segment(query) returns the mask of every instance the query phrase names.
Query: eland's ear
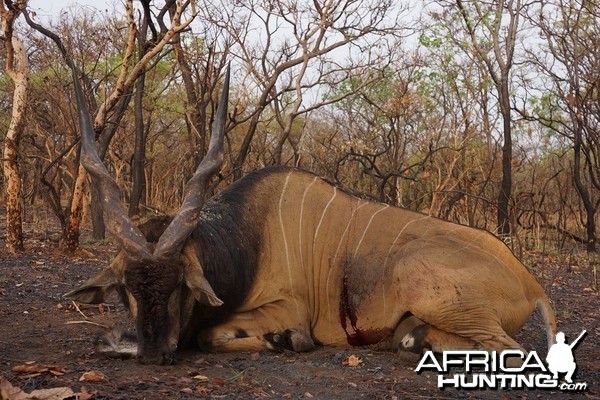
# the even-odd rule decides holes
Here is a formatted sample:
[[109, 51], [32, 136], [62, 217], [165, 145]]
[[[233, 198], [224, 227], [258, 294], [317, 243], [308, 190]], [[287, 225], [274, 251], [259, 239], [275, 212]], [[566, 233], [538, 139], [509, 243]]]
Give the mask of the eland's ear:
[[121, 283], [117, 277], [113, 268], [108, 267], [94, 277], [89, 280], [80, 288], [65, 294], [64, 297], [81, 303], [92, 304], [96, 304], [103, 303], [110, 291], [116, 288]]
[[217, 297], [213, 290], [211, 286], [203, 275], [190, 274], [186, 273], [185, 276], [185, 282], [188, 287], [197, 301], [201, 303], [210, 305], [215, 307], [220, 306], [224, 304], [222, 300]]
[[103, 303], [111, 291], [121, 285], [125, 266], [125, 253], [121, 250], [111, 264], [97, 275], [89, 280], [80, 288], [65, 294], [64, 297], [81, 303], [90, 304], [96, 304]]
[[194, 245], [186, 244], [182, 251], [182, 257], [184, 265], [184, 280], [185, 284], [190, 290], [197, 301], [203, 304], [207, 304], [215, 307], [223, 305], [225, 303], [216, 296], [212, 287], [205, 277], [199, 260]]

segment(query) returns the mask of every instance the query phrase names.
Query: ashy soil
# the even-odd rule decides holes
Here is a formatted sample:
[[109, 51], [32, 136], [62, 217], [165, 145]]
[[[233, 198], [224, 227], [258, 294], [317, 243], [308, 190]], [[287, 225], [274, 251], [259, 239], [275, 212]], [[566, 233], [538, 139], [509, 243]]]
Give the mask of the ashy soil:
[[[323, 348], [306, 353], [282, 352], [213, 354], [191, 351], [177, 353], [176, 364], [168, 366], [143, 366], [132, 360], [108, 359], [94, 354], [94, 339], [103, 329], [93, 324], [131, 326], [131, 322], [122, 306], [116, 303], [97, 306], [78, 306], [62, 298], [63, 294], [73, 289], [107, 265], [115, 249], [112, 245], [93, 244], [77, 255], [63, 255], [55, 243], [27, 238], [28, 251], [18, 256], [0, 254], [0, 398], [93, 399], [197, 399], [201, 398], [248, 399], [262, 398], [285, 399], [430, 399], [539, 399], [556, 398], [599, 399], [600, 371], [600, 303], [592, 268], [599, 267], [585, 255], [554, 256], [526, 255], [526, 263], [546, 289], [555, 307], [560, 331], [565, 333], [569, 343], [585, 328], [588, 333], [576, 348], [575, 355], [578, 368], [574, 381], [587, 383], [587, 392], [566, 393], [555, 390], [512, 390], [508, 391], [437, 389], [437, 372], [414, 373], [419, 356], [359, 349]], [[546, 353], [546, 338], [537, 312], [516, 339], [528, 350], [537, 350], [542, 358]]]

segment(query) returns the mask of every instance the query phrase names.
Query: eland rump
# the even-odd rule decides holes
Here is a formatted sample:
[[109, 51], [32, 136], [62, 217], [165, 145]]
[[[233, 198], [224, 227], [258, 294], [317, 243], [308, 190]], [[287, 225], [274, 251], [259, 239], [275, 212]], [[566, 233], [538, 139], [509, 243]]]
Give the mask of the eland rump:
[[119, 206], [119, 190], [96, 153], [90, 118], [75, 71], [74, 76], [82, 140], [81, 160], [99, 191], [108, 231], [118, 240], [122, 248], [112, 264], [67, 297], [85, 303], [101, 303], [109, 291], [117, 289], [135, 320], [137, 342], [112, 330], [99, 343], [98, 352], [109, 354], [134, 353], [143, 363], [170, 363], [175, 349], [198, 343], [200, 348], [215, 351], [255, 351], [265, 349], [311, 350], [316, 345], [345, 346], [369, 346], [379, 349], [435, 350], [472, 349], [498, 350], [521, 347], [513, 338], [538, 305], [546, 325], [548, 343], [552, 343], [557, 325], [550, 303], [541, 286], [504, 244], [489, 233], [398, 208], [355, 198], [316, 176], [295, 168], [271, 167], [247, 175], [207, 201], [202, 200], [209, 179], [221, 168], [229, 82], [228, 70], [206, 157], [186, 186], [183, 203], [177, 215], [152, 219], [137, 227]]

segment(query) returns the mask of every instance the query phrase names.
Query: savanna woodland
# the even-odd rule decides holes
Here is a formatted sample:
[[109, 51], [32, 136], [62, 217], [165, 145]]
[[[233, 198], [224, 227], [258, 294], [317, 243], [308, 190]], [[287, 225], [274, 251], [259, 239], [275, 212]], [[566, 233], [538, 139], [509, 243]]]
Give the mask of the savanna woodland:
[[[134, 221], [178, 210], [185, 184], [206, 152], [225, 70], [229, 64], [232, 72], [223, 166], [204, 196], [211, 196], [249, 172], [277, 163], [310, 170], [357, 196], [491, 231], [502, 239], [537, 278], [553, 302], [559, 327], [571, 341], [585, 328], [588, 333], [575, 352], [578, 365], [577, 380], [588, 383], [587, 391], [567, 394], [575, 398], [598, 398], [600, 333], [597, 277], [600, 192], [600, 4], [595, 0], [500, 1], [284, 0], [127, 0], [65, 5], [61, 1], [4, 0], [0, 1], [0, 139], [3, 173], [0, 178], [0, 384], [1, 399], [210, 398], [564, 398], [565, 393], [546, 391], [438, 391], [436, 374], [415, 374], [417, 359], [364, 349], [322, 349], [311, 352], [233, 354], [181, 353], [176, 364], [163, 367], [140, 366], [133, 360], [111, 360], [94, 355], [93, 338], [100, 326], [129, 323], [122, 305], [79, 306], [61, 296], [104, 267], [114, 255], [116, 243], [106, 232], [96, 190], [79, 162], [80, 137], [73, 83], [66, 57], [77, 66], [92, 118], [100, 156], [121, 189], [123, 206]], [[516, 339], [530, 350], [546, 351], [544, 332], [533, 320]]]

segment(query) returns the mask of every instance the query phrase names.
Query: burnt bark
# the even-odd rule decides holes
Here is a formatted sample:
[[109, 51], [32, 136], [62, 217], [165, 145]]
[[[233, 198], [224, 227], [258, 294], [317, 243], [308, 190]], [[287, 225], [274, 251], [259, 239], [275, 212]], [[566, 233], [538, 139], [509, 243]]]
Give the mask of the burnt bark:
[[69, 252], [75, 251], [79, 246], [80, 229], [82, 220], [83, 200], [85, 193], [85, 183], [87, 175], [83, 167], [80, 165], [77, 170], [77, 177], [75, 181], [73, 192], [69, 206], [69, 216], [66, 228], [65, 236], [63, 245], [66, 251]]
[[583, 182], [582, 176], [582, 133], [583, 129], [577, 121], [574, 133], [574, 154], [573, 177], [575, 187], [583, 204], [585, 215], [586, 241], [585, 245], [588, 252], [596, 252], [596, 224], [595, 220], [596, 212], [596, 206], [592, 200], [588, 190]]
[[498, 206], [497, 217], [497, 226], [498, 234], [502, 236], [509, 236], [511, 232], [510, 221], [510, 201], [512, 194], [512, 131], [510, 113], [510, 108], [508, 76], [508, 71], [501, 71], [501, 80], [499, 90], [501, 94], [499, 97], [500, 101], [501, 114], [503, 119], [503, 135], [502, 158], [502, 178], [497, 201]]
[[[145, 176], [144, 172], [145, 152], [146, 148], [145, 143], [146, 140], [144, 118], [143, 101], [145, 88], [146, 70], [142, 69], [135, 85], [134, 108], [135, 134], [134, 151], [131, 164], [132, 188], [128, 213], [130, 217], [140, 214], [140, 204], [143, 200], [145, 192]], [[144, 11], [142, 22], [137, 33], [139, 60], [143, 59], [149, 49], [147, 38], [148, 31], [150, 26], [154, 28], [151, 22], [151, 13], [149, 7], [149, 1], [144, 0], [142, 3]], [[156, 35], [153, 28], [152, 30], [155, 37]]]
[[134, 152], [131, 165], [132, 181], [132, 189], [128, 213], [130, 217], [136, 215], [140, 215], [140, 203], [143, 203], [143, 197], [145, 193], [145, 188], [146, 184], [144, 171], [146, 144], [145, 126], [143, 112], [143, 100], [145, 84], [145, 71], [140, 76], [136, 84], [136, 90], [134, 99], [135, 131], [135, 139]]
[[22, 220], [22, 207], [21, 199], [22, 195], [21, 172], [19, 166], [19, 140], [10, 139], [6, 138], [4, 146], [4, 160], [3, 164], [6, 193], [6, 240], [5, 247], [7, 252], [13, 254], [24, 250]]

